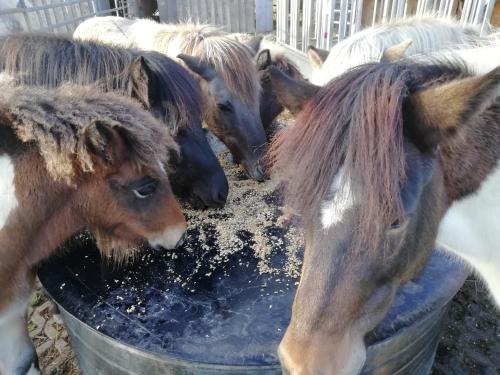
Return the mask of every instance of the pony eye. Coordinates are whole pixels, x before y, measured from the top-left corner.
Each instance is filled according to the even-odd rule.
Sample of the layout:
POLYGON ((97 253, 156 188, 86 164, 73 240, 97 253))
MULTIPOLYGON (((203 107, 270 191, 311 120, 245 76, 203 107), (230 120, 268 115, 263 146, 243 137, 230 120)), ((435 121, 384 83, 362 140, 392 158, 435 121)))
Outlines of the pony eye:
POLYGON ((133 192, 137 198, 142 199, 144 199, 150 196, 156 192, 157 186, 158 183, 156 181, 152 181, 139 187, 135 189, 133 189, 133 192))
POLYGON ((400 220, 398 219, 397 219, 391 224, 390 229, 392 230, 401 228, 402 225, 400 220))
POLYGON ((404 218, 394 220, 389 229, 392 230, 396 230, 401 229, 406 227, 410 221, 410 219, 412 215, 410 214, 403 217, 404 218))
POLYGON ((232 111, 232 107, 230 103, 228 102, 224 103, 218 103, 217 106, 221 111, 226 112, 230 112, 232 111))

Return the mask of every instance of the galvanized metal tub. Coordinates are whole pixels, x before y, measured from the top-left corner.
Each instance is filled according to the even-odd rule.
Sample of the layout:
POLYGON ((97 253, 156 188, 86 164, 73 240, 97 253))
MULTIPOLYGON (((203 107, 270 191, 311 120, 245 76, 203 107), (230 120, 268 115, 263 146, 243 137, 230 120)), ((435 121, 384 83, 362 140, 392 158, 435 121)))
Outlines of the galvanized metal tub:
MULTIPOLYGON (((245 374, 268 375, 281 373, 276 352, 277 346, 289 321, 290 312, 297 281, 277 275, 261 275, 257 270, 256 261, 251 254, 239 253, 218 270, 207 272, 200 268, 195 254, 177 254, 148 252, 133 264, 121 269, 101 261, 92 241, 84 236, 73 242, 58 256, 54 257, 40 268, 39 277, 46 290, 58 305, 69 332, 82 372, 86 375, 154 375, 245 374), (181 286, 176 275, 192 276, 187 283, 181 286)), ((463 265, 436 251, 432 256, 420 277, 402 287, 387 317, 366 339, 368 346, 367 361, 362 374, 393 374, 424 375, 430 371, 449 302, 465 280, 467 272, 463 265)), ((284 254, 273 254, 273 261, 282 263, 284 254)))

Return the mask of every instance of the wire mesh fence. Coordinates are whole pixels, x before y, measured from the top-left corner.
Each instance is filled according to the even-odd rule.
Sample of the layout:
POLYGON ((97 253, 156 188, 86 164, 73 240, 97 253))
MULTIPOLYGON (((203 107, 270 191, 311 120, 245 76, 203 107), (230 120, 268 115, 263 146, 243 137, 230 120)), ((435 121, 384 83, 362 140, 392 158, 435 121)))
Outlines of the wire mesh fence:
POLYGON ((33 31, 50 32, 66 34, 71 34, 80 22, 88 18, 101 15, 115 15, 125 17, 130 17, 134 15, 135 4, 135 0, 2 0, 0 3, 0 32, 33 31))

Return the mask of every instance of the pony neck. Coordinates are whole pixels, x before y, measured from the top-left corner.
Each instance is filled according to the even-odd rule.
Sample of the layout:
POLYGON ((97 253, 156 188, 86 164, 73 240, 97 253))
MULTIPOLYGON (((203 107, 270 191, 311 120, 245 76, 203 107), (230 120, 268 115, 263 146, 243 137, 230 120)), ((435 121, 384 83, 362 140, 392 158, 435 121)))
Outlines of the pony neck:
POLYGON ((19 205, 11 214, 7 223, 0 231, 0 254, 5 266, 1 270, 8 274, 9 268, 21 262, 30 268, 46 257, 74 233, 83 228, 83 223, 77 215, 72 215, 72 203, 76 190, 61 182, 56 182, 49 176, 42 159, 34 149, 30 148, 20 153, 13 155, 12 159, 15 166, 15 194, 19 205))

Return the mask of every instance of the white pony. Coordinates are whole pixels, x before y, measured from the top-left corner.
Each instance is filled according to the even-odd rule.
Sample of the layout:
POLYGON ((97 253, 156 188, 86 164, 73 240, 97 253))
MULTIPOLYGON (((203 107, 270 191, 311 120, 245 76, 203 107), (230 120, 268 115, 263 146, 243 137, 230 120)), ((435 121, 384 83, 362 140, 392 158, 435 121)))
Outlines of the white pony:
POLYGON ((413 41, 406 51, 406 56, 437 51, 448 46, 457 45, 475 45, 480 38, 478 29, 471 26, 465 26, 455 21, 428 17, 415 17, 369 27, 335 45, 330 51, 326 60, 314 49, 310 49, 308 52, 313 71, 311 82, 317 85, 322 85, 353 67, 367 63, 380 61, 384 51, 407 40, 413 41))

